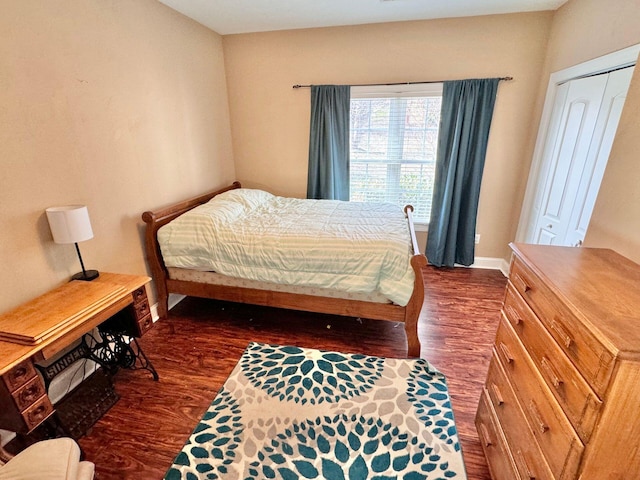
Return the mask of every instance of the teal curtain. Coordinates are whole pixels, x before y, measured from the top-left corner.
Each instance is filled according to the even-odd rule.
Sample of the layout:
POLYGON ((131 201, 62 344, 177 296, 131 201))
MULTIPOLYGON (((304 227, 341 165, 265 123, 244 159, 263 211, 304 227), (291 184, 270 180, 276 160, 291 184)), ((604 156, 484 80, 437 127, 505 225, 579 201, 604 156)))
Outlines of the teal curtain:
POLYGON ((444 82, 440 126, 431 214, 426 249, 426 255, 430 265, 454 267, 454 263, 469 266, 474 262, 475 232, 479 195, 491 122, 499 79, 495 78, 444 82))
POLYGON ((350 86, 340 85, 322 85, 311 87, 311 112, 307 198, 314 199, 326 199, 349 200, 349 146, 350 100, 350 86))

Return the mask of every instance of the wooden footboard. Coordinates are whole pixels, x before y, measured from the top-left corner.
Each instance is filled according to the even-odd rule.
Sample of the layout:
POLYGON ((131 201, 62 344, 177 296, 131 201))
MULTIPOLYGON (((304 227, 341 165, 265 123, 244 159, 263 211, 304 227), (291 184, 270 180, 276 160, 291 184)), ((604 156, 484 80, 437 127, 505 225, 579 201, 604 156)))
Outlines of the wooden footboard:
POLYGON ((173 293, 243 303, 313 312, 371 319, 404 322, 409 357, 420 357, 420 344, 417 331, 418 321, 424 299, 424 289, 422 269, 427 263, 426 257, 420 253, 415 234, 412 217, 413 207, 407 205, 405 209, 410 229, 414 255, 410 261, 415 274, 413 293, 407 305, 403 307, 391 303, 387 304, 272 291, 248 288, 217 285, 170 279, 162 257, 157 238, 158 229, 183 213, 197 206, 205 203, 215 196, 229 190, 241 187, 238 181, 227 187, 156 211, 145 211, 141 217, 146 224, 145 242, 148 261, 157 291, 158 311, 160 318, 165 318, 168 313, 168 294, 173 293))

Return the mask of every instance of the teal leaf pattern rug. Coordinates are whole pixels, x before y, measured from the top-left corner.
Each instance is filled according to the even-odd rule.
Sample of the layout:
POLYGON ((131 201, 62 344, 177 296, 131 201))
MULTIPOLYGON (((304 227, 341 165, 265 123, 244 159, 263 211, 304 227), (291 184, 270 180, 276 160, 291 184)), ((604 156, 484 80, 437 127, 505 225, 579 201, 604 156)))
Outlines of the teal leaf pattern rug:
POLYGON ((424 359, 392 359, 287 346, 268 345, 254 342, 249 345, 229 377, 165 475, 165 480, 186 479, 242 479, 251 480, 266 479, 289 480, 317 479, 338 480, 430 480, 467 479, 445 377, 424 359))

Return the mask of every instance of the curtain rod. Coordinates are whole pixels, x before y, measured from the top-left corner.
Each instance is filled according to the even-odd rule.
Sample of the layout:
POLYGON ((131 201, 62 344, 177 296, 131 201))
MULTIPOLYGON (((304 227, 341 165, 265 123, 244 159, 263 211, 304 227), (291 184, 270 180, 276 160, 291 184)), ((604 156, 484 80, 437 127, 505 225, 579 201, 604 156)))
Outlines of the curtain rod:
MULTIPOLYGON (((416 82, 401 82, 393 83, 371 84, 355 84, 350 86, 354 87, 377 86, 393 86, 406 85, 423 84, 442 83, 445 81, 418 81, 416 82)), ((309 88, 314 85, 302 85, 298 84, 293 86, 294 89, 303 88, 309 88)), ((500 77, 499 80, 504 81, 510 81, 514 79, 510 75, 505 77, 500 77)))

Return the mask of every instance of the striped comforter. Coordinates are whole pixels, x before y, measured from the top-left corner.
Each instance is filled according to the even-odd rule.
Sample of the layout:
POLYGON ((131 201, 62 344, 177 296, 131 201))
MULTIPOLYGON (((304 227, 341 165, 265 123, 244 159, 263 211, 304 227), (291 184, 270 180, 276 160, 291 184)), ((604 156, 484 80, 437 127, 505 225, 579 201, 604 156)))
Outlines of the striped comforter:
POLYGON ((217 272, 229 276, 285 284, 337 289, 349 292, 369 293, 376 290, 401 307, 407 304, 413 289, 414 274, 410 264, 411 252, 409 231, 404 214, 399 207, 386 203, 377 204, 326 200, 314 200, 279 197, 260 190, 246 189, 235 189, 216 196, 209 202, 182 215, 158 231, 158 239, 166 266, 217 272))

